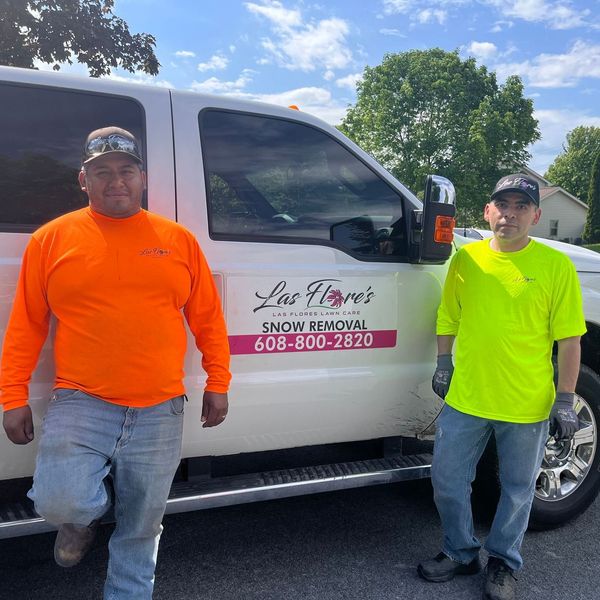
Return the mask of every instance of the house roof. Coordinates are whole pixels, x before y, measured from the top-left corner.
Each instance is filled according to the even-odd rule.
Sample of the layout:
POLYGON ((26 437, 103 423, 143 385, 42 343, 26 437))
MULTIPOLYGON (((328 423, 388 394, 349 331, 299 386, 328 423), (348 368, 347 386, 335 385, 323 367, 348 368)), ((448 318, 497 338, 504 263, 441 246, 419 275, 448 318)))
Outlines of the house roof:
POLYGON ((545 186, 552 186, 551 182, 535 171, 529 167, 527 166, 522 166, 522 171, 526 174, 527 174, 544 183, 545 186))
POLYGON ((579 205, 587 210, 588 208, 587 204, 586 204, 571 194, 563 188, 559 186, 551 186, 549 187, 540 187, 539 194, 540 192, 540 201, 544 200, 558 192, 560 192, 572 201, 579 205))
POLYGON ((539 191, 540 195, 540 202, 547 198, 560 191, 567 197, 580 206, 587 210, 588 208, 587 204, 583 202, 563 188, 559 186, 555 186, 549 181, 532 169, 524 165, 522 167, 522 171, 544 183, 544 185, 540 185, 539 191))
POLYGON ((548 187, 544 187, 540 188, 539 192, 540 194, 540 198, 543 199, 548 196, 553 194, 561 188, 557 186, 550 186, 548 187))

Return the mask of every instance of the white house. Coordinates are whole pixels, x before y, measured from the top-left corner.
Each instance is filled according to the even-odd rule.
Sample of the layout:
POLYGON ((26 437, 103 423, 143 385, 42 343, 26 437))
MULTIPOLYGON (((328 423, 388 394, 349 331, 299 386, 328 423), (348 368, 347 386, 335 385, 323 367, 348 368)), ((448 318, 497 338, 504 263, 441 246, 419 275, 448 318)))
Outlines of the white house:
POLYGON ((588 208, 586 204, 559 186, 553 186, 550 182, 528 167, 522 167, 523 172, 538 181, 540 188, 540 206, 542 210, 542 215, 538 224, 531 229, 531 235, 543 238, 573 242, 581 238, 587 215, 588 208))

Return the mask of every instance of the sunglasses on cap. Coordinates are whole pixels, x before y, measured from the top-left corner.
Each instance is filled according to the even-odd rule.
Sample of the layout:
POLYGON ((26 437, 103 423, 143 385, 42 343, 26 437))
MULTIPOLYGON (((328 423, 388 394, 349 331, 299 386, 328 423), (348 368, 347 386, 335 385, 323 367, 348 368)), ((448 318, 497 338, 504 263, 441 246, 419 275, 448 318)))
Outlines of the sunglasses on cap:
POLYGON ((114 133, 106 136, 102 136, 90 139, 86 144, 84 149, 85 163, 106 153, 119 152, 126 153, 142 163, 141 153, 135 140, 126 136, 114 133))

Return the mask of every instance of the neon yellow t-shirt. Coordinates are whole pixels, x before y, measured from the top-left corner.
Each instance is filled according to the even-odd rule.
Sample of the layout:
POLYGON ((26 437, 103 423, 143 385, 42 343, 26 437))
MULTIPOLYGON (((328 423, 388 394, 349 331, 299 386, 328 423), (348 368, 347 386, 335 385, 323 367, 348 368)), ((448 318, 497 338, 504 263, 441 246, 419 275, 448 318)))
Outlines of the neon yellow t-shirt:
POLYGON ((565 254, 532 240, 520 251, 508 253, 497 252, 490 248, 490 239, 463 246, 452 258, 438 314, 437 335, 456 335, 454 363, 455 368, 446 402, 458 411, 487 419, 519 423, 533 423, 547 419, 555 396, 551 356, 553 341, 581 335, 586 331, 579 281, 573 264, 565 254))

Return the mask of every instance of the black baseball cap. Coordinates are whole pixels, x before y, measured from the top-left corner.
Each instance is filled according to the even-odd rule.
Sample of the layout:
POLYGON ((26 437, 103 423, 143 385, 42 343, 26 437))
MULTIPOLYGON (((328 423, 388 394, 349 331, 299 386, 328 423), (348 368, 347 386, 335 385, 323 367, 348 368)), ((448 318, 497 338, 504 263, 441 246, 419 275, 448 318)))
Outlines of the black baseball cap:
POLYGON ((506 192, 518 193, 524 195, 538 207, 540 203, 539 192, 539 185, 537 181, 528 175, 520 173, 503 176, 497 183, 491 195, 492 201, 500 195, 506 192))
POLYGON ((107 154, 116 153, 122 153, 130 156, 140 163, 143 162, 138 141, 133 134, 122 128, 114 126, 110 126, 92 131, 87 137, 84 146, 84 151, 82 164, 87 164, 99 157, 107 154))

